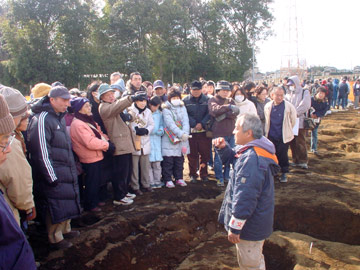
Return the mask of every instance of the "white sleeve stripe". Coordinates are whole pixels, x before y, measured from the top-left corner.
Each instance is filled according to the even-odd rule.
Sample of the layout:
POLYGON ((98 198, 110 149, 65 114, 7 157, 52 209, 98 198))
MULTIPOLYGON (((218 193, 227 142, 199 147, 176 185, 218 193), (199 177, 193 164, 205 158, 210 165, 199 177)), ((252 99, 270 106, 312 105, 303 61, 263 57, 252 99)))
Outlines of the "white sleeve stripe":
POLYGON ((47 148, 45 135, 44 120, 48 112, 42 112, 39 117, 38 128, 40 147, 42 156, 45 166, 52 181, 54 182, 57 178, 54 172, 53 168, 49 159, 48 151, 47 148))

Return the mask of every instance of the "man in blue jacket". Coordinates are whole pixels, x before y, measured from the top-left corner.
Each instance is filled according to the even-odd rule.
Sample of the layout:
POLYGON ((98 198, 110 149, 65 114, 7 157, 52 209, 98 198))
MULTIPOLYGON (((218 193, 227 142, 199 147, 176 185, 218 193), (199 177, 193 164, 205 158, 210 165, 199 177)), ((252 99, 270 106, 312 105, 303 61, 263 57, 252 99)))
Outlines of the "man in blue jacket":
POLYGON ((198 81, 191 82, 190 95, 186 96, 183 100, 187 110, 192 137, 189 139, 190 153, 188 156, 189 172, 191 182, 196 183, 197 181, 197 172, 199 169, 201 181, 208 181, 208 175, 207 164, 210 159, 211 147, 211 139, 206 136, 206 132, 205 130, 206 124, 210 118, 208 107, 208 97, 202 93, 202 84, 198 81))
POLYGON ((228 233, 228 240, 236 245, 238 262, 241 269, 265 269, 264 257, 262 251, 264 240, 271 235, 273 228, 274 204, 274 181, 273 177, 279 169, 277 159, 275 155, 275 148, 271 141, 263 136, 262 124, 258 116, 246 114, 239 117, 236 123, 234 132, 235 138, 235 142, 238 146, 234 151, 225 142, 223 138, 216 138, 213 143, 223 163, 230 161, 235 162, 234 172, 228 184, 225 195, 219 215, 219 222, 223 224, 228 233))

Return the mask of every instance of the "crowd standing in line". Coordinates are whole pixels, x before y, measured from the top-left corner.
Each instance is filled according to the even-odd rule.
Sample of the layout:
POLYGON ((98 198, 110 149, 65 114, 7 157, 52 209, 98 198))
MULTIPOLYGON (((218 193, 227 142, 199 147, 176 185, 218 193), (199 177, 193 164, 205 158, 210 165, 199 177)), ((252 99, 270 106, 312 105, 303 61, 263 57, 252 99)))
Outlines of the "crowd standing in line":
MULTIPOLYGON (((208 182, 209 169, 213 166, 217 185, 222 186, 229 182, 219 218, 229 233, 229 240, 237 245, 239 265, 246 264, 253 259, 244 255, 244 249, 256 242, 252 251, 256 256, 256 265, 263 265, 262 247, 264 239, 271 234, 273 219, 273 177, 286 184, 290 165, 305 169, 309 168, 305 135, 311 130, 311 151, 318 155, 317 132, 322 118, 332 109, 341 107, 346 110, 350 89, 348 78, 323 80, 312 83, 305 81, 301 84, 298 76, 285 77, 280 85, 274 85, 220 81, 216 83, 201 78, 183 86, 176 84, 168 88, 161 80, 143 82, 140 72, 131 73, 127 82, 123 81, 123 74, 116 72, 110 75, 110 84, 94 81, 87 87, 87 93, 74 88, 69 90, 60 82, 36 84, 32 89, 31 100, 26 102, 24 96, 16 89, 0 85, 0 159, 1 221, 9 225, 1 228, 2 234, 11 238, 0 237, 0 248, 8 247, 12 255, 8 257, 7 265, 23 264, 27 261, 29 269, 33 269, 33 254, 22 231, 26 232, 27 222, 36 218, 46 226, 50 246, 55 249, 64 249, 72 246, 70 239, 78 236, 80 232, 71 229, 71 219, 79 217, 83 211, 100 212, 109 198, 107 184, 111 183, 113 192, 112 203, 117 206, 132 204, 144 192, 152 192, 156 189, 182 187, 187 186, 183 173, 186 155, 188 160, 190 183, 208 182), (255 198, 261 184, 266 182, 266 189, 259 193, 265 198, 257 205, 248 203, 255 198), (261 160, 261 170, 252 170, 256 159, 261 160), (289 163, 288 152, 290 145, 293 163, 289 163), (21 172, 12 170, 13 166, 22 167, 21 172), (263 169, 265 174, 257 175, 263 169)), ((353 89, 355 100, 354 105, 357 110, 360 93, 360 80, 356 80, 353 89)))

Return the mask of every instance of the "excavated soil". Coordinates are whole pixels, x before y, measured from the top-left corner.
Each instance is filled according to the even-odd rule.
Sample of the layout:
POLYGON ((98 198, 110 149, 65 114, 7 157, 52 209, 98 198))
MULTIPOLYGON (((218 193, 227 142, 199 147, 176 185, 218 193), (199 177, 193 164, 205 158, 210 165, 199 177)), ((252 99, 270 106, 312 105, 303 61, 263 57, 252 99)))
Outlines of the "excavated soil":
MULTIPOLYGON (((223 228, 217 222, 217 216, 222 201, 224 188, 217 187, 212 174, 211 181, 204 183, 188 183, 188 187, 177 187, 173 189, 162 189, 136 198, 133 205, 125 207, 113 206, 110 200, 100 214, 85 214, 71 224, 82 232, 79 238, 71 240, 74 246, 64 251, 54 251, 49 248, 43 228, 34 225, 30 226, 30 242, 34 249, 37 261, 41 263, 40 270, 51 269, 64 269, 151 270, 193 270, 238 269, 234 245, 228 242, 223 228)), ((319 128, 319 156, 309 154, 309 170, 292 169, 288 183, 275 182, 276 198, 274 233, 265 243, 264 250, 267 269, 273 270, 304 269, 360 269, 360 115, 356 110, 342 112, 338 112, 326 117, 319 128)))

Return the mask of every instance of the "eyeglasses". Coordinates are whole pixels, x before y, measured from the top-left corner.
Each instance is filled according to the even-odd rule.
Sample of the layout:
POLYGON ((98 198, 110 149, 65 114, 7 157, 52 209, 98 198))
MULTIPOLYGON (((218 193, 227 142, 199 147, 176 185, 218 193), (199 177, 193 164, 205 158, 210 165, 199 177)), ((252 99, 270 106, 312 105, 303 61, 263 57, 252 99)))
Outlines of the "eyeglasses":
POLYGON ((0 145, 0 148, 4 148, 3 149, 1 152, 3 152, 3 154, 12 143, 15 137, 15 134, 11 136, 8 138, 8 141, 4 146, 0 145))

